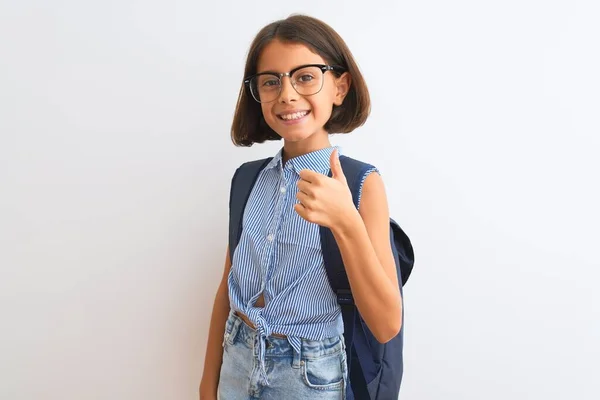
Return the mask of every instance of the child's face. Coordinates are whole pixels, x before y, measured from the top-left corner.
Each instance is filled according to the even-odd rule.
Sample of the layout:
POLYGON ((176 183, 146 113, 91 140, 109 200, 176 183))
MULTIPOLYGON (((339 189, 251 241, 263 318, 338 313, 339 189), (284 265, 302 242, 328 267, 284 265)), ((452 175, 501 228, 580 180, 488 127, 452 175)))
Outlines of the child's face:
MULTIPOLYGON (((350 85, 350 76, 347 72, 338 78, 330 71, 326 71, 322 77, 323 81, 323 87, 318 93, 306 96, 300 95, 293 87, 289 77, 283 77, 280 96, 275 100, 268 103, 261 103, 263 115, 268 125, 286 141, 291 142, 298 142, 316 136, 327 136, 324 126, 331 116, 333 105, 341 105, 350 85), (302 116, 306 111, 306 115, 302 116)), ((274 40, 264 48, 258 60, 257 71, 259 73, 268 71, 282 73, 288 72, 297 67, 309 64, 327 64, 323 58, 309 50, 305 45, 284 43, 274 40)))

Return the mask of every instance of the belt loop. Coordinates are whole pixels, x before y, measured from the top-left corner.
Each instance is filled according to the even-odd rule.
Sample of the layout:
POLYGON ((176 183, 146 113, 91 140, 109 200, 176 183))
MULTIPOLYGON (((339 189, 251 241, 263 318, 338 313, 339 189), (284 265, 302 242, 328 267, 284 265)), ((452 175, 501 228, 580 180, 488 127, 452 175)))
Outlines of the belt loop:
POLYGON ((234 344, 242 322, 244 322, 238 316, 234 315, 233 318, 233 327, 232 325, 231 331, 226 333, 226 340, 228 344, 232 345, 234 344))
POLYGON ((304 340, 302 339, 300 347, 300 351, 298 353, 294 348, 293 353, 293 360, 292 367, 298 369, 296 368, 300 368, 303 363, 302 360, 302 348, 304 344, 304 340))

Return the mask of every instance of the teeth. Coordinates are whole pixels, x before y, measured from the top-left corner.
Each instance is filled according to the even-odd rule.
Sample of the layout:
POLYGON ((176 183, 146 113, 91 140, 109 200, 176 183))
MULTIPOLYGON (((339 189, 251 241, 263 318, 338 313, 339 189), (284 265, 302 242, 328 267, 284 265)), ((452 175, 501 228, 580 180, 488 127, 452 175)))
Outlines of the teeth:
POLYGON ((281 115, 281 118, 285 120, 293 120, 301 118, 308 114, 308 111, 304 111, 302 112, 298 112, 291 114, 285 114, 281 115))

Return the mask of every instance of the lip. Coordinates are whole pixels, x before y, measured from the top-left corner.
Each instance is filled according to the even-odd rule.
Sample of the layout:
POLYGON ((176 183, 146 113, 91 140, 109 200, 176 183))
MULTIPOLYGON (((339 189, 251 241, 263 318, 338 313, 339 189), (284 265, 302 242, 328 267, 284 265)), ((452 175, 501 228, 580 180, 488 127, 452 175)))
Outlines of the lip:
POLYGON ((311 114, 311 110, 287 110, 276 114, 279 121, 285 125, 293 125, 301 123, 311 114), (280 117, 283 114, 291 114, 296 113, 299 112, 306 112, 308 113, 304 116, 298 119, 290 120, 285 120, 280 117))

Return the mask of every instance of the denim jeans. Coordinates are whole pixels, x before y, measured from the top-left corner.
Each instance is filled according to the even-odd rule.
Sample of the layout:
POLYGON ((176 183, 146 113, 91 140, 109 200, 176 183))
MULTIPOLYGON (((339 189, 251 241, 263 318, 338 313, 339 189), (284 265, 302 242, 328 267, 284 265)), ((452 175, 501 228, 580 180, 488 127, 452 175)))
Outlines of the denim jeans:
POLYGON ((227 321, 223 344, 223 355, 218 392, 220 400, 248 400, 252 399, 297 400, 305 399, 316 400, 344 400, 348 377, 344 339, 342 335, 317 341, 302 339, 300 355, 294 351, 287 339, 269 336, 266 343, 265 362, 268 384, 262 378, 258 356, 258 343, 259 337, 256 332, 232 312, 227 321))

